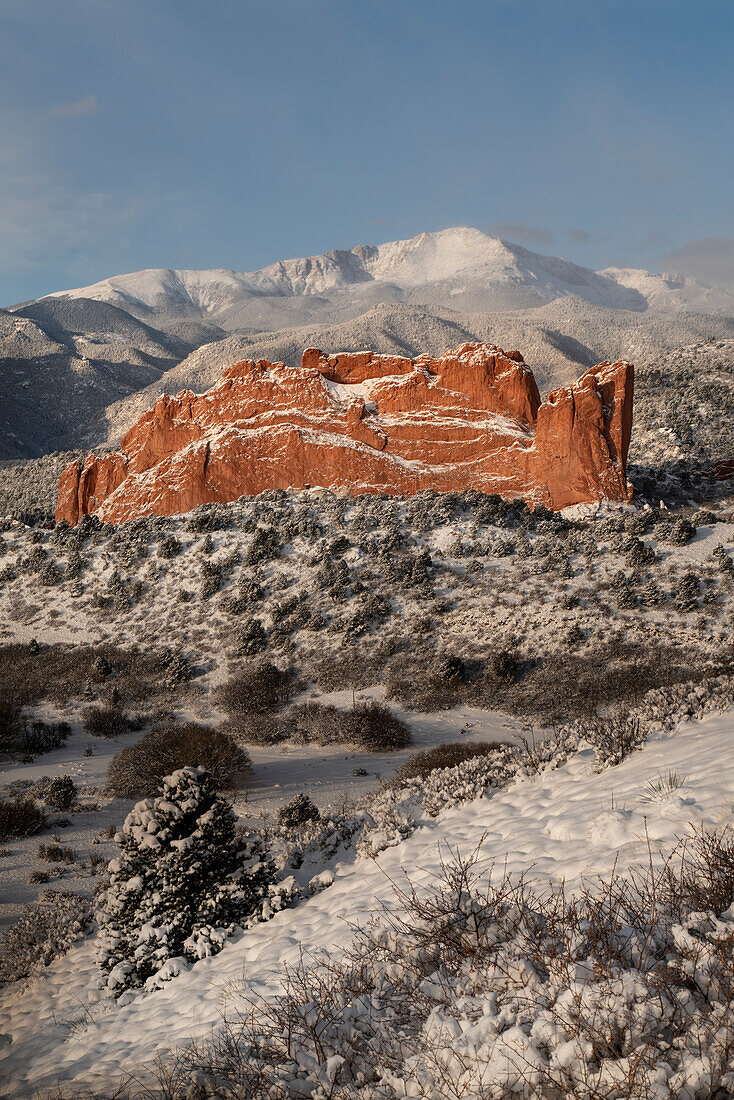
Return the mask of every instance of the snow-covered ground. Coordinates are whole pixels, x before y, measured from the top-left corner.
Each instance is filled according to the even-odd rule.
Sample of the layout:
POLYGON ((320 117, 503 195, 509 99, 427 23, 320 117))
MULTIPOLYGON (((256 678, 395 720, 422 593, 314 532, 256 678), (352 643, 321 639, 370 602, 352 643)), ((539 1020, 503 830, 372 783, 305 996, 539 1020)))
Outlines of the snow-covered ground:
MULTIPOLYGON (((235 504, 233 528, 214 532, 212 554, 202 555, 203 535, 189 531, 185 515, 159 521, 182 542, 182 552, 170 560, 159 557, 152 534, 140 560, 128 561, 107 530, 85 545, 81 593, 65 583, 46 589, 21 564, 29 550, 28 529, 16 524, 0 544, 4 566, 17 571, 11 583, 0 583, 0 641, 85 644, 150 645, 152 638, 183 649, 203 664, 213 659, 214 673, 200 682, 214 686, 225 677, 226 656, 242 612, 232 613, 226 601, 237 593, 237 578, 248 572, 265 590, 263 600, 248 610, 272 630, 275 604, 293 598, 326 615, 328 629, 290 628, 298 661, 344 648, 343 631, 351 613, 360 607, 361 594, 337 603, 318 584, 317 538, 299 536, 284 546, 281 558, 255 566, 225 564, 238 555, 245 559, 252 535, 243 531, 235 504), (145 590, 124 609, 97 606, 95 596, 107 596, 114 576, 121 575, 126 586, 142 578, 145 590), (201 587, 203 557, 223 568, 221 592, 211 599, 195 598, 201 587), (182 589, 191 597, 181 603, 182 589)), ((330 536, 344 533, 354 543, 343 556, 354 581, 366 574, 365 590, 384 596, 391 603, 391 617, 379 629, 380 638, 417 635, 415 617, 433 616, 435 632, 446 645, 470 647, 488 636, 497 647, 523 648, 534 657, 556 651, 566 628, 577 625, 591 645, 617 624, 629 634, 642 630, 647 640, 692 639, 702 650, 710 646, 714 630, 701 631, 694 615, 677 611, 671 600, 661 607, 643 604, 611 614, 599 604, 614 599, 609 583, 620 570, 631 571, 622 543, 592 521, 570 543, 531 532, 479 523, 462 516, 410 535, 416 554, 427 550, 435 562, 434 595, 442 610, 416 588, 374 574, 383 567, 361 547, 360 540, 383 537, 377 524, 367 536, 354 530, 354 518, 366 505, 361 497, 350 505, 345 523, 337 523, 320 513, 317 496, 293 494, 287 508, 306 507, 320 515, 330 536), (560 606, 560 596, 579 597, 574 605, 560 606), (495 548, 507 544, 511 552, 497 556, 495 548), (569 565, 569 576, 560 576, 561 562, 569 565), (522 556, 513 540, 523 544, 522 556)), ((688 545, 676 545, 648 530, 640 536, 645 546, 654 549, 658 560, 644 570, 666 591, 684 571, 693 569, 709 587, 719 587, 716 628, 723 631, 731 624, 734 605, 712 555, 718 546, 730 557, 734 546, 734 521, 727 505, 716 524, 701 524, 688 545)), ((43 548, 60 566, 69 549, 55 544, 47 534, 43 548)), ((399 507, 396 514, 400 523, 406 522, 399 507)))
POLYGON ((701 824, 717 825, 731 820, 734 803, 734 714, 730 711, 681 726, 671 734, 657 737, 618 767, 595 773, 592 750, 583 750, 560 769, 517 781, 491 797, 448 811, 372 861, 347 860, 337 865, 334 886, 229 942, 220 955, 202 962, 156 993, 139 997, 123 1007, 103 999, 97 987, 94 940, 79 945, 27 985, 6 988, 0 995, 0 1072, 12 1096, 24 1097, 59 1080, 99 1088, 195 1036, 207 1036, 215 1029, 223 1011, 243 994, 254 996, 276 992, 284 964, 296 963, 301 953, 337 952, 351 940, 350 922, 365 922, 382 900, 389 902, 395 884, 407 874, 414 883, 427 884, 438 870, 442 845, 468 853, 480 843, 487 870, 493 862, 513 873, 525 872, 541 882, 565 882, 570 889, 587 879, 646 862, 649 843, 654 853, 701 824), (672 770, 683 779, 682 785, 661 801, 646 801, 646 784, 672 770))
MULTIPOLYGON (((353 800, 374 789, 417 751, 424 751, 445 743, 487 741, 516 741, 522 723, 499 712, 465 706, 432 713, 409 712, 393 706, 393 711, 409 725, 414 742, 408 749, 389 753, 371 753, 340 746, 321 747, 311 744, 286 743, 270 747, 252 747, 248 749, 253 762, 253 772, 244 805, 238 803, 237 808, 242 813, 256 814, 274 809, 305 789, 319 806, 335 806, 346 798, 353 800), (367 771, 367 776, 352 776, 352 772, 361 769, 367 771)), ((352 692, 338 691, 319 695, 319 701, 348 710, 352 701, 352 692)), ((384 686, 378 686, 358 692, 357 698, 384 698, 384 686)))
MULTIPOLYGON (((33 872, 44 871, 51 874, 50 888, 89 893, 94 883, 88 860, 93 857, 112 858, 114 845, 104 833, 110 825, 119 825, 134 803, 130 800, 111 798, 104 793, 107 770, 114 755, 142 737, 138 731, 112 739, 86 735, 77 722, 72 722, 73 732, 63 747, 38 757, 31 763, 7 763, 0 771, 0 787, 20 782, 37 783, 43 776, 71 775, 89 809, 50 815, 49 827, 43 834, 8 841, 0 861, 0 929, 18 919, 23 906, 36 899, 40 886, 29 881, 33 872), (37 858, 38 841, 47 841, 52 832, 77 855, 76 863, 51 865, 37 858), (68 823, 61 829, 54 823, 60 819, 68 823), (92 755, 84 755, 84 750, 91 747, 92 755)), ((466 706, 429 714, 394 711, 409 724, 413 738, 410 748, 397 752, 370 753, 343 746, 286 743, 248 749, 253 765, 250 780, 236 798, 235 809, 241 817, 254 819, 257 824, 304 790, 322 810, 341 807, 346 801, 353 803, 379 787, 380 780, 387 778, 414 753, 450 742, 515 741, 520 723, 501 713, 466 706)), ((349 709, 353 693, 342 691, 319 695, 319 701, 349 709)), ((384 697, 382 684, 356 694, 357 700, 384 697)), ((55 720, 58 714, 48 707, 38 710, 45 719, 55 720)))

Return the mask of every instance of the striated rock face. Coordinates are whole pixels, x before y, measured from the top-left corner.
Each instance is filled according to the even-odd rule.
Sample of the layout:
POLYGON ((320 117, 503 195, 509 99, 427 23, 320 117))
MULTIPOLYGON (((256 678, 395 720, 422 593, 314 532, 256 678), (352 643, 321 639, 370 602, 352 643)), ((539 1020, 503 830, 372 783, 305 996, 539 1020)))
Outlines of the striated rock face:
POLYGON ((243 361, 226 370, 220 382, 205 394, 162 395, 123 438, 120 452, 69 464, 61 477, 56 520, 74 524, 87 512, 114 523, 142 515, 182 513, 204 502, 227 501, 273 488, 320 486, 357 493, 384 491, 411 495, 421 490, 455 491, 472 488, 554 508, 603 499, 626 501, 631 493, 625 469, 632 422, 633 368, 628 362, 603 363, 586 371, 575 385, 555 390, 542 404, 535 380, 520 353, 485 344, 465 344, 437 359, 424 355, 414 359, 365 352, 331 355, 307 348, 300 369, 265 361, 243 361))

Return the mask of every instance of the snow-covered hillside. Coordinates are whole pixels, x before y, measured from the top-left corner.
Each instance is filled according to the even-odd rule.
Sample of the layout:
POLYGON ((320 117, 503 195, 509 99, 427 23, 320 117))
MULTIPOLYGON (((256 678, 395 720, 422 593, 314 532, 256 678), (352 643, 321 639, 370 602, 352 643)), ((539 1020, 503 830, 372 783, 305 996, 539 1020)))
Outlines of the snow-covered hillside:
POLYGON ((608 278, 618 285, 640 294, 646 299, 649 307, 662 310, 691 311, 702 313, 731 312, 734 296, 726 288, 705 286, 690 277, 671 273, 652 273, 644 269, 609 267, 597 273, 608 278))
MULTIPOLYGON (((306 957, 346 966, 354 929, 392 903, 394 886, 429 888, 450 848, 468 857, 482 840, 481 874, 493 863, 500 872, 577 891, 587 880, 643 866, 695 830, 730 825, 734 800, 732 619, 734 518, 730 503, 712 501, 712 510, 646 509, 552 518, 474 494, 387 500, 306 492, 277 494, 111 528, 91 523, 52 532, 8 522, 0 540, 7 746, 0 796, 6 823, 24 797, 47 814, 45 832, 5 836, 0 867, 0 899, 19 950, 0 959, 0 1076, 12 1097, 29 1097, 62 1079, 61 1097, 112 1097, 118 1073, 147 1073, 154 1058, 175 1067, 175 1049, 214 1033, 224 1008, 235 1020, 245 1001, 278 994, 284 971, 306 957), (162 722, 197 720, 207 739, 228 730, 251 749, 252 782, 232 803, 243 830, 261 829, 279 882, 294 882, 293 906, 225 941, 221 953, 192 965, 174 955, 162 964, 182 972, 145 996, 128 989, 117 1003, 102 993, 93 931, 37 973, 45 923, 18 910, 41 899, 39 884, 73 891, 66 904, 84 909, 116 850, 114 831, 142 791, 109 786, 126 751, 146 752, 162 722), (353 722, 364 697, 391 705, 380 721, 407 721, 415 749, 462 761, 425 774, 400 739, 371 745, 356 739, 353 722), (280 810, 307 793, 321 815, 309 831, 277 825, 280 810), (52 812, 51 777, 77 785, 78 801, 52 812), (13 726, 16 699, 33 724, 13 726), (276 683, 278 698, 262 701, 261 683, 276 683)), ((422 1052, 432 1049, 428 1017, 436 1006, 443 1034, 460 1040, 468 1074, 495 1072, 487 1044, 499 1035, 491 951, 467 977, 473 984, 467 1001, 463 966, 448 967, 444 1001, 418 1016, 414 1036, 422 1052)), ((338 1100, 442 1100, 473 1095, 459 1074, 454 1092, 351 1091, 338 1100)), ((538 1003, 521 1000, 548 991, 540 980, 512 1008, 518 1043, 539 1017, 538 1003)), ((624 982, 648 1025, 655 999, 626 959, 624 982)), ((228 1096, 289 1100, 306 1092, 253 1092, 240 1084, 228 1096)), ((734 931, 729 899, 716 907, 716 935, 734 931)), ((392 992, 368 1018, 389 1033, 392 992)), ((679 1100, 683 1093, 622 1092, 622 1100, 679 1100)), ((561 1045, 547 1029, 538 1040, 549 1063, 561 1045)), ((400 1080, 414 1072, 396 1058, 389 1065, 400 1080)), ((589 1100, 581 1093, 524 1093, 528 1100, 566 1095, 589 1100)), ((483 1100, 506 1100, 506 1092, 475 1092, 483 1100)), ((727 1096, 690 1091, 689 1100, 727 1096)))
POLYGON ((0 1027, 3 1043, 0 1070, 14 1097, 28 1096, 59 1081, 102 1090, 109 1089, 120 1074, 150 1066, 153 1059, 196 1037, 208 1038, 221 1022, 222 1011, 233 1014, 251 998, 271 995, 281 988, 284 966, 297 966, 302 952, 336 959, 353 938, 350 923, 364 924, 383 904, 394 904, 394 885, 406 887, 406 875, 419 891, 434 881, 450 848, 468 855, 481 843, 480 873, 524 873, 540 883, 564 884, 571 891, 594 878, 645 864, 703 825, 714 827, 730 819, 734 797, 734 722, 731 711, 684 724, 669 734, 660 734, 620 765, 597 774, 592 750, 583 748, 561 768, 514 781, 511 786, 427 821, 405 841, 380 853, 376 860, 348 858, 336 864, 333 886, 230 941, 219 955, 203 961, 158 991, 121 1006, 103 998, 97 986, 94 939, 81 943, 26 986, 7 987, 0 995, 0 1027), (651 783, 673 772, 678 785, 651 798, 651 783))
POLYGON ((369 350, 405 355, 440 354, 462 342, 485 341, 521 351, 544 391, 569 383, 588 367, 603 360, 627 359, 639 369, 676 347, 734 338, 734 293, 723 288, 705 287, 688 278, 624 268, 596 272, 557 257, 540 255, 472 228, 457 227, 397 241, 330 251, 323 255, 279 261, 257 271, 153 269, 110 277, 92 285, 55 293, 0 313, 0 459, 37 457, 54 450, 115 444, 160 393, 209 389, 224 368, 245 357, 299 365, 304 347, 318 347, 328 351, 369 350))

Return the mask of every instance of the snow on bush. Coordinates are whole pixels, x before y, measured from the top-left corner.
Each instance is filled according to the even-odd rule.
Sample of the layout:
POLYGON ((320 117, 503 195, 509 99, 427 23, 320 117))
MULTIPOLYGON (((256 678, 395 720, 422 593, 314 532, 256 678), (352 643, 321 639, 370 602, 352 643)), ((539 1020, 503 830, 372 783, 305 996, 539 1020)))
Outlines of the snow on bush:
MULTIPOLYGON (((730 885, 726 910, 681 911, 680 870, 695 879, 702 869, 696 847, 673 853, 661 868, 635 877, 615 876, 568 899, 561 890, 544 892, 506 874, 478 870, 479 853, 445 859, 438 882, 420 892, 409 883, 396 889, 397 905, 385 907, 381 919, 358 931, 345 955, 289 970, 280 996, 258 1002, 245 1017, 231 1017, 210 1044, 183 1052, 175 1067, 183 1097, 187 1082, 214 1088, 213 1096, 281 1099, 303 1096, 369 1100, 476 1098, 480 1100, 561 1100, 724 1100, 734 1094, 734 907, 730 885)), ((731 851, 731 840, 709 837, 714 852, 731 851)))
POLYGON ((721 676, 704 686, 691 683, 647 692, 630 713, 614 710, 592 719, 579 719, 551 730, 542 738, 523 737, 523 748, 500 744, 488 755, 466 760, 453 767, 435 769, 426 776, 417 776, 386 787, 368 802, 363 812, 366 822, 356 842, 357 852, 364 857, 373 858, 387 848, 400 844, 427 818, 434 818, 443 810, 483 797, 506 785, 518 775, 535 773, 564 765, 586 740, 594 745, 597 769, 615 766, 643 745, 646 736, 674 728, 680 721, 701 717, 712 709, 725 709, 734 703, 734 690, 731 677, 721 676))
POLYGON ((267 831, 267 843, 283 874, 298 872, 300 880, 305 883, 310 882, 312 876, 318 879, 322 872, 328 877, 332 871, 325 870, 326 865, 340 858, 347 858, 354 849, 356 840, 367 819, 366 813, 360 810, 350 813, 338 813, 326 810, 317 820, 310 820, 295 826, 280 823, 269 827, 267 831))
POLYGON ((636 706, 635 710, 643 722, 647 733, 660 730, 671 731, 680 723, 692 719, 700 719, 706 714, 716 710, 726 710, 734 707, 734 675, 721 675, 708 680, 704 683, 689 682, 649 691, 636 706))
POLYGON ((399 765, 394 774, 392 785, 416 776, 426 776, 438 768, 454 767, 466 760, 493 754, 499 745, 509 743, 494 741, 451 742, 440 744, 430 749, 412 754, 403 764, 399 765))
POLYGON ((535 739, 532 734, 521 738, 525 752, 527 769, 531 772, 560 767, 587 741, 594 747, 597 769, 618 765, 626 756, 640 748, 650 735, 671 732, 682 722, 702 718, 711 711, 731 709, 734 705, 734 678, 724 675, 711 679, 704 684, 689 682, 651 690, 637 700, 632 708, 624 711, 616 710, 590 718, 581 718, 553 728, 541 739, 535 739))
POLYGON ((436 817, 442 810, 469 802, 509 783, 524 766, 520 751, 515 746, 499 745, 495 751, 488 755, 466 760, 453 767, 435 769, 426 776, 416 776, 406 780, 396 787, 387 786, 374 798, 365 814, 366 822, 357 844, 358 854, 367 857, 373 857, 386 848, 396 846, 412 833, 422 820, 436 817))
MULTIPOLYGON (((209 793, 195 796, 190 810, 176 804, 183 796, 168 789, 177 777, 199 775, 204 769, 187 768, 167 779, 163 797, 138 804, 125 823, 122 836, 123 859, 111 864, 111 884, 104 901, 101 919, 105 945, 100 963, 108 973, 108 985, 117 995, 134 986, 157 987, 200 957, 217 952, 235 928, 269 918, 311 892, 291 875, 276 883, 273 864, 263 859, 259 840, 243 839, 244 852, 235 857, 234 815, 223 799, 213 799, 209 776, 201 781, 209 793), (223 842, 218 860, 190 853, 191 847, 204 851, 223 842), (223 821, 207 822, 212 804, 222 807, 223 821), (185 885, 189 881, 201 888, 201 896, 185 885), (207 867, 208 877, 198 874, 201 866, 207 867), (199 814, 208 826, 197 825, 199 814)), ((520 776, 563 764, 577 749, 587 729, 579 721, 553 731, 546 739, 523 748, 500 744, 492 753, 387 786, 358 811, 302 823, 296 831, 283 826, 270 830, 268 840, 278 853, 281 870, 313 874, 314 889, 325 864, 355 847, 358 856, 370 858, 408 838, 416 828, 445 810, 488 795, 520 776)), ((598 719, 598 767, 615 765, 641 743, 642 733, 667 727, 673 713, 695 713, 712 703, 692 686, 668 692, 653 691, 638 704, 639 717, 598 719)), ((722 679, 716 701, 721 703, 731 689, 728 679, 722 679)))
POLYGON ((8 982, 29 976, 66 951, 90 930, 93 918, 91 900, 78 894, 48 889, 41 892, 37 901, 26 906, 19 920, 4 933, 0 947, 0 981, 8 982))
POLYGON ((100 966, 107 976, 107 988, 117 996, 129 989, 140 986, 155 987, 199 959, 219 952, 228 936, 249 920, 267 918, 280 904, 280 894, 271 895, 269 888, 274 885, 272 865, 264 859, 258 838, 235 835, 236 816, 227 800, 217 795, 211 778, 204 768, 185 767, 162 779, 162 794, 136 803, 116 837, 122 853, 109 864, 110 883, 101 900, 98 915, 101 931, 100 966))
POLYGON ((597 717, 586 723, 584 731, 586 739, 594 746, 597 769, 601 771, 606 767, 618 765, 632 753, 641 748, 644 741, 644 729, 641 721, 636 715, 615 713, 602 717, 597 717))

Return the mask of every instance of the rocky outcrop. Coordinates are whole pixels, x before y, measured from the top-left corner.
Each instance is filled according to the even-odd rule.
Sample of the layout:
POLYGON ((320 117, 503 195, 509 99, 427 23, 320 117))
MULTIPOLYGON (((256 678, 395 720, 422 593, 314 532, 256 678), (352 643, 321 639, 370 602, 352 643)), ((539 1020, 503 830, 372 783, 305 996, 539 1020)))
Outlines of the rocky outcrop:
POLYGON ((206 502, 227 501, 273 488, 321 486, 357 493, 383 491, 410 495, 424 489, 451 491, 472 488, 554 508, 604 499, 624 502, 631 495, 625 468, 632 421, 633 367, 626 362, 603 363, 588 370, 575 385, 554 390, 542 404, 533 375, 519 353, 484 344, 465 344, 437 359, 424 355, 414 359, 365 352, 327 355, 317 349, 306 349, 300 369, 265 361, 243 361, 227 369, 218 385, 200 396, 189 391, 161 396, 122 440, 121 451, 70 464, 62 474, 56 518, 74 524, 87 512, 114 523, 142 515, 184 512, 206 502))

